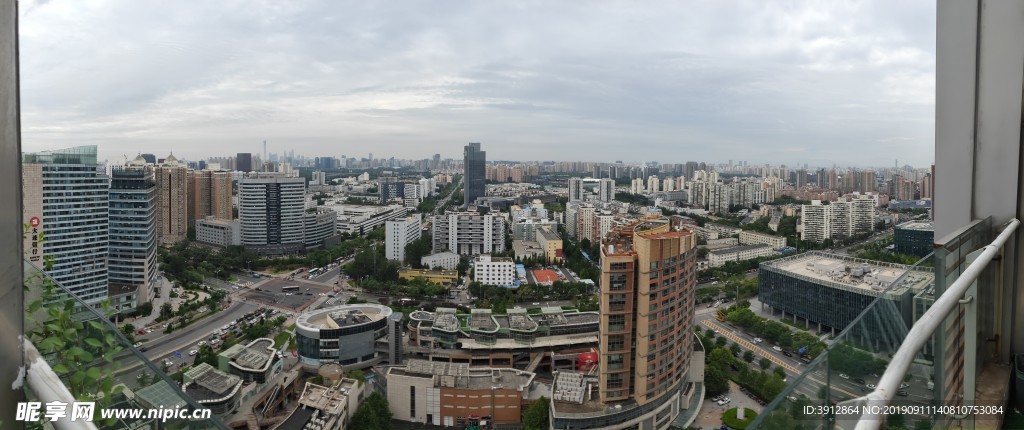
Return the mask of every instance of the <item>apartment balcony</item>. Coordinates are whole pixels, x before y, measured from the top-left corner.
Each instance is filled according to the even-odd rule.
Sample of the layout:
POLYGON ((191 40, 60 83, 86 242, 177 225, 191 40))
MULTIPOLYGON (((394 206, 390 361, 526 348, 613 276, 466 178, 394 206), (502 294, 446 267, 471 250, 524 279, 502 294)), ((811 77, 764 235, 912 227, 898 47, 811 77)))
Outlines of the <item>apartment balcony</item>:
POLYGON ((66 404, 66 415, 38 428, 73 429, 222 429, 227 428, 180 390, 180 385, 140 353, 110 320, 113 310, 88 306, 37 267, 26 261, 24 267, 25 316, 24 321, 24 352, 26 371, 23 387, 25 402, 40 402, 38 422, 47 422, 48 405, 66 404), (149 411, 154 408, 180 409, 207 419, 148 417, 149 411), (95 402, 95 413, 87 418, 72 420, 77 402, 95 402), (116 410, 141 410, 143 416, 135 418, 112 418, 103 420, 99 413, 116 410))
MULTIPOLYGON (((999 303, 1005 289, 1012 288, 1012 276, 1004 276, 1012 260, 1003 258, 1005 244, 1011 244, 1020 224, 1015 218, 997 227, 987 218, 972 223, 935 242, 935 251, 920 260, 915 267, 935 267, 935 283, 912 292, 912 297, 902 302, 878 298, 837 336, 827 349, 806 366, 800 366, 801 374, 759 415, 750 428, 812 428, 873 430, 885 427, 956 429, 997 429, 1015 407, 1007 402, 1015 388, 1018 400, 1024 397, 1024 369, 1018 356, 1017 372, 1013 372, 1012 357, 997 353, 1012 334, 1004 332, 1003 306, 999 303)), ((888 286, 885 293, 911 282, 914 271, 910 270, 888 286)))

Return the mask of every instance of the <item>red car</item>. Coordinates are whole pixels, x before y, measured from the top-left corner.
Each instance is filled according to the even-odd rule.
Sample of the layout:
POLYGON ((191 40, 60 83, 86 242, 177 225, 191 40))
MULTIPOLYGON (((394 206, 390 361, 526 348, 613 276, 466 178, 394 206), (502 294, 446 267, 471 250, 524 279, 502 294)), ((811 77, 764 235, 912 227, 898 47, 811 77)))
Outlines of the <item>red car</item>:
POLYGON ((137 334, 143 335, 146 334, 146 333, 145 329, 141 329, 139 330, 138 330, 137 334))

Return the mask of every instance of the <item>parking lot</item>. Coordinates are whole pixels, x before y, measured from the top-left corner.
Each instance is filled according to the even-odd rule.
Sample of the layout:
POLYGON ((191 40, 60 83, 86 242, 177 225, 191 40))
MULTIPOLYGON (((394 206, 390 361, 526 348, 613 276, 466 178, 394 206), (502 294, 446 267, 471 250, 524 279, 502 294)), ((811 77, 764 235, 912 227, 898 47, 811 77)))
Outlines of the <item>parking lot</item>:
POLYGON ((295 311, 303 310, 312 304, 320 295, 332 292, 333 288, 299 279, 289 280, 272 278, 255 285, 242 295, 245 300, 252 301, 295 311), (284 286, 298 286, 299 290, 290 294, 281 291, 284 286))

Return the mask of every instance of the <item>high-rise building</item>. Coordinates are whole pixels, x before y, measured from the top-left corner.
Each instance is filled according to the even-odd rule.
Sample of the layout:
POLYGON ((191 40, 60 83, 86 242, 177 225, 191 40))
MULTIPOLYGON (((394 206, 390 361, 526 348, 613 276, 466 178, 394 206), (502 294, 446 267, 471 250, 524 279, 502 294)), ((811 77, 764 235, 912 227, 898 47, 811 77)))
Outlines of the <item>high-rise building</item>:
POLYGON ((158 193, 157 197, 158 209, 157 217, 158 225, 157 231, 159 244, 163 246, 168 246, 186 239, 188 224, 188 210, 187 167, 171 154, 159 165, 155 169, 155 177, 158 193))
POLYGON ((289 177, 274 173, 250 174, 239 180, 239 216, 242 244, 248 246, 299 244, 304 242, 304 202, 305 182, 304 178, 289 177))
POLYGON ((567 182, 568 190, 568 202, 582 201, 586 199, 584 197, 585 193, 584 184, 584 179, 580 178, 569 178, 567 182))
POLYGON ((82 146, 67 149, 23 154, 22 167, 24 219, 28 229, 23 250, 29 261, 46 270, 48 275, 89 304, 97 304, 108 297, 108 227, 109 179, 104 173, 103 167, 97 164, 96 146, 82 146), (60 197, 43 199, 46 196, 60 197))
POLYGON ((420 238, 422 234, 422 221, 421 214, 416 214, 405 218, 395 220, 387 221, 385 225, 385 255, 387 259, 396 261, 403 262, 405 257, 405 247, 410 243, 420 238))
POLYGON ((614 200, 615 194, 615 179, 606 178, 599 181, 598 190, 598 200, 604 202, 610 202, 614 200))
MULTIPOLYGON (((694 293, 696 281, 695 254, 696 236, 688 231, 671 231, 668 219, 660 218, 640 221, 617 228, 602 241, 601 249, 599 370, 597 390, 601 404, 624 404, 623 409, 636 408, 597 415, 606 415, 600 423, 559 411, 560 404, 555 403, 554 428, 629 428, 668 429, 680 412, 680 400, 694 376, 690 374, 694 350, 694 293)), ((703 357, 693 366, 701 370, 703 357)))
POLYGON ((114 166, 111 171, 111 178, 109 194, 109 240, 108 277, 111 288, 125 289, 137 292, 138 301, 134 303, 117 303, 118 311, 126 311, 134 308, 137 303, 146 302, 152 299, 155 292, 149 288, 156 275, 157 263, 157 236, 156 232, 157 214, 157 190, 153 172, 145 167, 147 161, 140 156, 125 166, 114 166))
POLYGON ((485 164, 486 166, 486 153, 480 149, 480 143, 470 143, 464 147, 464 206, 468 207, 469 205, 474 203, 477 198, 485 197, 486 193, 485 164))
POLYGON ((660 181, 657 176, 649 176, 647 182, 647 193, 655 193, 659 191, 659 187, 660 181))
POLYGON ((251 153, 237 153, 235 162, 236 170, 239 171, 248 173, 253 171, 253 162, 251 153))
POLYGON ((232 220, 232 177, 230 172, 224 171, 200 170, 189 170, 187 174, 188 190, 188 221, 190 226, 194 226, 195 222, 210 216, 220 219, 232 220))
POLYGON ((432 220, 432 254, 447 250, 455 252, 461 255, 474 255, 495 253, 505 251, 505 221, 501 216, 492 214, 482 215, 472 212, 465 212, 461 213, 450 213, 443 215, 435 215, 432 220))
POLYGON ((803 205, 801 209, 801 240, 806 241, 821 242, 832 237, 831 228, 833 224, 831 221, 833 217, 832 211, 833 205, 823 205, 820 200, 814 200, 811 205, 803 205))

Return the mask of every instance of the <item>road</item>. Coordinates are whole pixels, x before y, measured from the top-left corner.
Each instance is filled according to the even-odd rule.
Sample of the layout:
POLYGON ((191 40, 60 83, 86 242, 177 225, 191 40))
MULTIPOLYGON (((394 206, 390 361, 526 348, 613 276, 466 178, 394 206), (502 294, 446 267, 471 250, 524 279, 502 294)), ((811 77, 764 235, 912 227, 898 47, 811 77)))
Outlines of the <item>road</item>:
MULTIPOLYGON (((786 371, 788 383, 793 383, 795 377, 808 370, 806 365, 794 357, 787 357, 766 343, 754 343, 752 336, 729 324, 717 321, 714 317, 716 309, 706 309, 702 308, 697 311, 695 318, 701 328, 711 328, 745 350, 753 351, 756 356, 766 357, 776 365, 781 367, 786 371)), ((848 379, 841 378, 838 372, 827 374, 825 365, 820 365, 815 370, 811 371, 793 391, 794 395, 803 395, 810 399, 819 399, 820 387, 827 385, 831 388, 831 399, 845 400, 867 394, 871 390, 865 385, 877 383, 877 377, 867 377, 864 384, 848 379)), ((897 397, 897 399, 927 404, 933 393, 927 389, 927 378, 913 377, 909 383, 908 396, 897 397)))
POLYGON ((463 182, 463 176, 459 176, 459 180, 453 188, 451 192, 446 195, 443 200, 437 202, 433 211, 433 214, 439 214, 440 212, 445 206, 450 199, 452 195, 454 195, 455 191, 458 190, 463 182))

